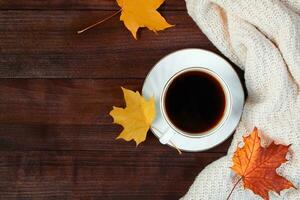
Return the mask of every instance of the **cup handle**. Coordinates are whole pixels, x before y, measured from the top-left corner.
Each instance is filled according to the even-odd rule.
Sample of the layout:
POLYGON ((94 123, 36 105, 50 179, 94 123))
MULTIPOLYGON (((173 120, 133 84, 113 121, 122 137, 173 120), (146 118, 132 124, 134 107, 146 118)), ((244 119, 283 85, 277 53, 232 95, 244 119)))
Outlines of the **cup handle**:
POLYGON ((163 133, 160 138, 160 140, 159 138, 160 143, 164 144, 164 145, 168 143, 173 136, 174 134, 174 130, 171 129, 173 128, 168 127, 167 131, 163 132, 163 133))

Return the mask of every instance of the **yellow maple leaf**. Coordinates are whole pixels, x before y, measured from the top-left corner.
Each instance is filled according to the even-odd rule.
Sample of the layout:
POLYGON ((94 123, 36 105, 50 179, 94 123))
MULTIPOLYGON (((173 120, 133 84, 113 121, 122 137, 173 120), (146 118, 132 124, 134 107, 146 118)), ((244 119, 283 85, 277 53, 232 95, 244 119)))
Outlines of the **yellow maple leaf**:
POLYGON ((150 30, 154 31, 155 32, 160 31, 173 26, 173 25, 169 24, 160 14, 157 10, 165 0, 117 0, 118 5, 121 7, 122 11, 121 15, 120 20, 123 21, 127 29, 130 30, 134 38, 137 39, 137 30, 141 27, 146 27, 150 30))
POLYGON ((114 107, 110 114, 113 118, 115 123, 122 125, 124 129, 116 139, 120 139, 121 138, 127 141, 134 140, 137 145, 144 141, 146 138, 147 133, 155 117, 155 102, 153 96, 151 99, 147 100, 141 96, 139 92, 134 92, 128 89, 122 88, 123 93, 126 104, 125 108, 114 107))

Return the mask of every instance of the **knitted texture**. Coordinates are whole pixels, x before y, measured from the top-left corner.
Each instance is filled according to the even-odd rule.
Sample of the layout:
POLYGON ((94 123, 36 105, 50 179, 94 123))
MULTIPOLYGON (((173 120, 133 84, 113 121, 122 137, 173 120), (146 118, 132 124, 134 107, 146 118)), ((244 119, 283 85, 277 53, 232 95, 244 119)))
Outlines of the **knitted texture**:
MULTIPOLYGON (((241 121, 236 131, 231 145, 226 156, 207 166, 198 176, 182 200, 225 200, 230 192, 236 180, 236 176, 229 167, 232 166, 232 157, 243 134, 248 133, 256 126, 262 131, 263 146, 269 142, 268 137, 280 144, 291 144, 291 152, 288 156, 289 161, 276 170, 281 175, 292 182, 296 187, 300 188, 300 83, 300 0, 186 0, 188 12, 200 28, 220 51, 245 72, 245 80, 248 94, 241 121)), ((243 188, 241 182, 231 195, 231 200, 257 200, 262 199, 251 191, 243 188)), ((300 190, 291 189, 282 191, 280 196, 273 192, 269 192, 270 200, 300 200, 300 190)))

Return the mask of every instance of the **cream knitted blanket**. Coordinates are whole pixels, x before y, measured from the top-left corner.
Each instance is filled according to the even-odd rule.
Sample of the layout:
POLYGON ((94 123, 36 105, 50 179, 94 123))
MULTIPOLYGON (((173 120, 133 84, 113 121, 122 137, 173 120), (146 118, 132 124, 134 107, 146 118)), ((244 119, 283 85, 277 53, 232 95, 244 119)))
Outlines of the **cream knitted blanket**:
MULTIPOLYGON (((229 168, 232 164, 231 159, 239 141, 241 141, 243 134, 252 130, 255 125, 261 129, 264 135, 284 144, 292 144, 292 152, 287 163, 282 165, 277 172, 292 182, 298 189, 300 186, 300 87, 300 0, 186 0, 188 12, 201 29, 219 50, 239 67, 244 70, 248 96, 241 121, 235 134, 227 155, 206 167, 198 176, 186 195, 181 199, 186 200, 225 200, 233 186, 232 178, 234 174, 229 168)), ((261 198, 248 189, 244 190, 241 183, 231 196, 232 200, 257 200, 261 198)), ((273 192, 269 192, 271 200, 300 200, 300 190, 291 189, 282 191, 280 197, 273 192)))

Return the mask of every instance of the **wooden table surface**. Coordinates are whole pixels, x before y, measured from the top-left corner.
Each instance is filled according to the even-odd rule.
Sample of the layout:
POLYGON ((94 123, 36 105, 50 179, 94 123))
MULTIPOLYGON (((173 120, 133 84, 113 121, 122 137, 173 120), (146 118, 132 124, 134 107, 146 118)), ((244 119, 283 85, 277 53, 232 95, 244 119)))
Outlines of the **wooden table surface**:
POLYGON ((160 144, 153 134, 149 133, 146 141, 137 148, 134 143, 114 139, 122 128, 112 124, 112 119, 108 115, 113 105, 122 106, 123 102, 120 86, 140 91, 145 77, 153 65, 164 55, 183 48, 203 48, 219 53, 187 14, 184 0, 167 0, 160 10, 169 22, 177 26, 157 34, 144 29, 139 32, 139 40, 135 41, 117 17, 82 35, 77 35, 76 31, 109 15, 119 9, 114 0, 2 0, 0 4, 0 148, 0 199, 56 199, 114 199, 118 200, 177 199, 184 195, 198 173, 207 165, 225 154, 231 139, 214 148, 204 152, 178 154, 174 149, 160 144))

